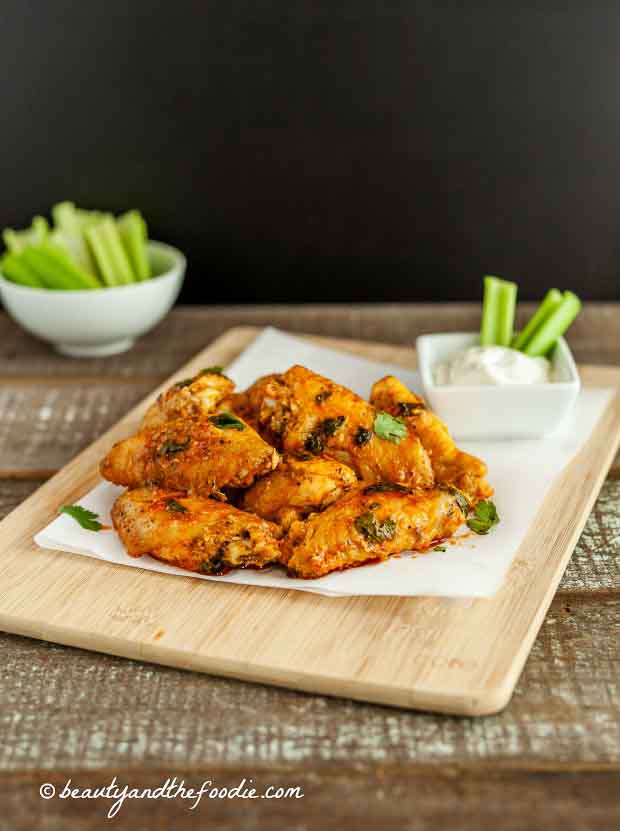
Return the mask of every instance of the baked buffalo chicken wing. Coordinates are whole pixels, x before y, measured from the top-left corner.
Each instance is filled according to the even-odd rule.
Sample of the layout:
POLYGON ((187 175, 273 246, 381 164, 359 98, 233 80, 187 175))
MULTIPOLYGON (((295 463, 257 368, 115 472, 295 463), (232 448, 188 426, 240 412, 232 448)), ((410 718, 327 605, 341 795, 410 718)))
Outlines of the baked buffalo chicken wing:
POLYGON ((316 578, 335 570, 340 570, 368 562, 386 560, 389 556, 408 550, 424 551, 441 540, 452 535, 465 519, 468 508, 467 500, 455 489, 441 489, 411 490, 391 485, 363 487, 339 500, 321 513, 311 515, 307 520, 294 523, 282 545, 282 560, 291 575, 307 578, 316 578))
POLYGON ((143 419, 141 428, 157 427, 168 421, 181 418, 186 419, 194 419, 206 416, 212 413, 228 398, 232 395, 234 388, 234 383, 220 372, 219 368, 213 367, 202 371, 195 376, 178 382, 158 396, 157 400, 148 409, 143 419))
POLYGON ((259 476, 266 474, 275 468, 279 460, 278 452, 269 445, 244 421, 228 412, 200 419, 168 421, 159 426, 142 430, 137 434, 114 445, 101 464, 101 476, 114 483, 132 488, 154 485, 204 496, 218 493, 224 488, 246 488, 259 476))
POLYGON ((276 470, 255 482, 243 495, 242 505, 244 509, 276 522, 286 529, 295 521, 314 511, 320 511, 341 497, 346 490, 357 484, 357 478, 353 470, 341 463, 330 459, 316 458, 308 454, 301 458, 285 457, 276 470))
POLYGON ((373 406, 346 388, 297 364, 283 374, 260 379, 238 399, 239 412, 250 418, 262 434, 288 454, 297 455, 308 453, 333 459, 345 464, 354 470, 359 478, 369 483, 387 481, 415 487, 427 487, 433 484, 433 473, 429 457, 413 429, 405 429, 403 435, 392 441, 382 437, 374 429, 377 412, 373 406))
POLYGON ((434 473, 437 482, 453 486, 463 491, 474 504, 489 497, 493 492, 485 477, 488 467, 479 459, 457 448, 446 426, 435 413, 428 409, 423 399, 415 395, 401 382, 393 376, 387 376, 373 384, 370 401, 377 408, 402 419, 413 432, 418 436, 430 459, 434 473))
POLYGON ((141 488, 127 491, 117 498, 112 510, 113 525, 130 555, 136 557, 148 554, 171 565, 205 574, 221 574, 232 568, 265 566, 276 561, 280 554, 278 537, 280 528, 254 515, 243 512, 228 504, 205 498, 187 496, 182 493, 155 488, 141 488))

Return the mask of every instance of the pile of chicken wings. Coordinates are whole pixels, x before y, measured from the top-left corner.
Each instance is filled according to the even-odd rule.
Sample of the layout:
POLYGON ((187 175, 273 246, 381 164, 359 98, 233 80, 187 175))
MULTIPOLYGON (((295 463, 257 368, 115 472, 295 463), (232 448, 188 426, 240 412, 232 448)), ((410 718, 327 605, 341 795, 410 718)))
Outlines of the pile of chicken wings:
POLYGON ((285 373, 263 376, 244 392, 235 393, 233 382, 214 366, 172 386, 148 409, 136 435, 116 443, 101 463, 102 477, 128 489, 114 502, 112 521, 130 556, 150 555, 177 567, 206 574, 222 574, 234 568, 282 565, 292 577, 315 578, 337 570, 385 559, 406 550, 425 551, 454 534, 477 503, 491 495, 484 462, 456 448, 447 428, 422 400, 391 375, 374 383, 369 402, 329 379, 296 364, 285 373))

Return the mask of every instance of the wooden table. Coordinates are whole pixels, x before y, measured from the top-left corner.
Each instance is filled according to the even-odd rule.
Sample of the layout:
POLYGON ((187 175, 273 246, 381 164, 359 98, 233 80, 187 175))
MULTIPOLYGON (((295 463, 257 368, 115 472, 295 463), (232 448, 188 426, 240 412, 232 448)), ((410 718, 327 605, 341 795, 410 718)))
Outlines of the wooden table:
MULTIPOLYGON (((156 787, 173 775, 194 787, 209 778, 220 788, 251 779, 261 790, 269 785, 300 785, 305 795, 302 800, 205 800, 192 812, 183 800, 126 801, 116 822, 122 827, 157 829, 206 827, 231 828, 341 829, 350 821, 359 828, 478 829, 491 822, 498 828, 611 829, 620 819, 620 467, 616 460, 559 588, 509 707, 500 716, 472 719, 419 714, 210 677, 97 654, 0 633, 2 677, 0 684, 0 829, 91 829, 103 827, 109 804, 99 800, 40 799, 40 784, 104 787, 113 779, 133 787, 156 787)), ((425 331, 477 329, 479 306, 402 304, 351 306, 180 307, 128 354, 107 359, 78 361, 60 357, 0 316, 0 515, 7 513, 154 386, 220 333, 236 324, 275 325, 288 330, 406 344, 425 331)), ((620 364, 620 304, 594 304, 587 307, 571 330, 570 343, 580 362, 620 364)))

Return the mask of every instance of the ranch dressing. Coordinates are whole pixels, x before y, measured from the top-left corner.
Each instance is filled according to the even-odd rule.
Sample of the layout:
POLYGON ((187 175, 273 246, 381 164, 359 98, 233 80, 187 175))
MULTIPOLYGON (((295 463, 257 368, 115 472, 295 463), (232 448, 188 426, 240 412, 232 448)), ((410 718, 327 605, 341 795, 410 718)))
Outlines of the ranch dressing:
POLYGON ((446 363, 438 365, 435 372, 435 380, 438 385, 498 385, 547 383, 550 379, 550 362, 544 357, 532 358, 517 350, 500 346, 474 346, 458 354, 446 363))

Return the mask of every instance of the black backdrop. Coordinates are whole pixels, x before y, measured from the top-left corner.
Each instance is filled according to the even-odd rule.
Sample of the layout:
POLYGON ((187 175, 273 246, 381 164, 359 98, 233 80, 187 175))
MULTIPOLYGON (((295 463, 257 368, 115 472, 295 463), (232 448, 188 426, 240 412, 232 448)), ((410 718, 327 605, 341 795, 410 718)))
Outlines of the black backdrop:
POLYGON ((139 206, 150 221, 152 236, 180 245, 191 261, 184 301, 295 301, 477 298, 485 271, 518 280, 524 297, 537 297, 550 285, 573 289, 591 299, 620 299, 620 2, 397 0, 271 0, 81 0, 2 0, 0 7, 0 225, 19 225, 60 198, 115 210, 139 206))

